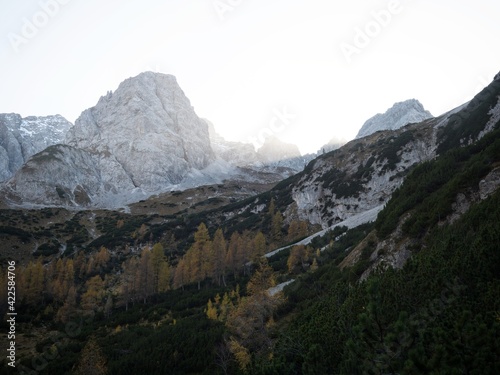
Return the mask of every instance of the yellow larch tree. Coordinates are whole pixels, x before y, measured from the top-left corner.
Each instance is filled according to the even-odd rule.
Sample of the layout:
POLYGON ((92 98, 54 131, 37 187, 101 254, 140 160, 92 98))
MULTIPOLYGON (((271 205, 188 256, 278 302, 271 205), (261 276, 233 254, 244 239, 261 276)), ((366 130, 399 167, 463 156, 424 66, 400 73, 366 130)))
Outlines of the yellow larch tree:
POLYGON ((214 281, 220 286, 221 284, 226 285, 225 276, 225 264, 227 249, 227 244, 225 239, 221 227, 215 233, 211 248, 212 252, 210 262, 211 260, 211 276, 214 281))

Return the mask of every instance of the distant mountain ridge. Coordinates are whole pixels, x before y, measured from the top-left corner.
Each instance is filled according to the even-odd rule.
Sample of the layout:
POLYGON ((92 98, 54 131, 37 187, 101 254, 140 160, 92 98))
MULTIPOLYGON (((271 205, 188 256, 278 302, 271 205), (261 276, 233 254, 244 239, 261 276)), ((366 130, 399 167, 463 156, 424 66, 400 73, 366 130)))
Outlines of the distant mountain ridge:
POLYGON ((66 133, 70 128, 73 125, 63 117, 59 115, 51 116, 42 116, 38 117, 32 116, 23 118, 18 114, 11 113, 9 114, 0 114, 0 182, 8 179, 33 155, 52 145, 63 142, 66 133))
POLYGON ((285 159, 289 159, 298 157, 302 156, 297 145, 286 143, 280 140, 275 136, 270 136, 265 139, 264 144, 256 152, 261 155, 264 159, 270 162, 276 162, 285 159))
MULTIPOLYGON (((366 152, 358 155, 358 147, 378 147, 378 136, 349 151, 329 155, 329 151, 339 148, 344 142, 334 139, 315 154, 301 155, 297 147, 283 142, 276 138, 267 138, 261 149, 255 150, 251 144, 227 141, 217 133, 210 121, 199 118, 173 75, 147 72, 123 81, 116 90, 101 97, 95 106, 83 111, 73 127, 67 121, 46 148, 39 146, 38 152, 16 164, 17 171, 11 172, 10 179, 0 188, 6 201, 15 204, 62 206, 117 208, 146 198, 152 194, 210 184, 219 184, 229 180, 263 183, 274 183, 303 170, 310 161, 316 158, 314 169, 322 169, 313 182, 304 180, 301 187, 294 191, 293 199, 297 207, 291 207, 301 218, 325 227, 334 221, 371 208, 388 198, 409 166, 434 156, 436 129, 446 123, 451 112, 424 126, 427 139, 408 135, 402 130, 389 138, 402 144, 395 159, 388 147, 375 160, 366 152), (342 155, 344 159, 360 157, 351 167, 338 158, 342 155), (338 174, 338 186, 331 185, 330 178, 338 174), (386 162, 382 157, 384 152, 388 153, 386 162), (330 173, 329 177, 321 177, 321 173, 330 173), (358 191, 352 197, 349 191, 358 191), (369 188, 365 191, 360 184, 369 188), (375 171, 379 174, 367 175, 375 171)), ((415 99, 396 104, 384 114, 375 115, 365 123, 358 135, 389 129, 395 129, 420 119, 431 121, 432 115, 415 99)), ((12 139, 12 135, 3 138, 12 139)))
POLYGON ((396 103, 383 114, 377 114, 365 122, 357 134, 356 138, 360 138, 372 134, 377 131, 384 130, 396 130, 410 123, 417 123, 433 117, 429 111, 425 110, 422 104, 417 99, 410 99, 405 101, 396 103))
POLYGON ((283 178, 291 174, 301 171, 307 163, 315 157, 315 154, 302 155, 296 145, 283 142, 278 138, 274 136, 270 136, 266 138, 263 145, 256 151, 252 144, 225 140, 222 136, 217 133, 213 124, 205 119, 208 125, 212 148, 217 156, 231 164, 240 167, 257 171, 268 172, 281 174, 283 178))

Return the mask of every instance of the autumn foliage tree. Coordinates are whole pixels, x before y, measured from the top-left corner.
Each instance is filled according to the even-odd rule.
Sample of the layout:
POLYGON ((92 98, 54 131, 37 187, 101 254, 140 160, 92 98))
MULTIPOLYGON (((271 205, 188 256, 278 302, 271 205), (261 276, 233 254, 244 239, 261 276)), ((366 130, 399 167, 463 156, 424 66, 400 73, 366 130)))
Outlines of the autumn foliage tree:
POLYGON ((290 242, 301 239, 307 236, 308 231, 307 222, 303 221, 292 220, 289 225, 288 230, 287 237, 287 241, 290 242))
POLYGON ((20 296, 20 300, 29 305, 37 305, 43 301, 45 286, 46 286, 45 279, 46 274, 40 257, 35 263, 31 262, 24 268, 20 268, 20 274, 17 292, 20 296))
POLYGON ((305 270, 309 263, 308 263, 311 257, 312 249, 303 245, 297 245, 292 247, 290 254, 288 258, 287 263, 288 270, 291 274, 296 271, 300 268, 301 270, 305 270))
POLYGON ((171 267, 165 255, 163 246, 158 242, 152 248, 146 247, 142 250, 139 257, 132 257, 123 263, 122 268, 122 273, 120 279, 120 290, 121 302, 128 310, 129 303, 139 301, 146 303, 151 296, 155 294, 164 292, 170 289, 171 277, 171 267))
POLYGON ((105 297, 104 283, 103 279, 98 275, 97 275, 87 280, 85 284, 86 291, 82 294, 81 299, 81 307, 85 310, 90 310, 95 311, 99 310, 102 306, 104 295, 105 297))
POLYGON ((151 259, 150 257, 152 275, 153 291, 155 293, 163 292, 170 289, 170 267, 165 255, 163 246, 159 242, 152 247, 151 253, 151 259))
POLYGON ((261 231, 259 231, 255 236, 252 242, 252 253, 251 260, 255 262, 265 254, 267 250, 266 242, 266 238, 265 237, 261 231))
POLYGON ((226 271, 225 263, 227 250, 227 243, 225 239, 223 234, 222 229, 219 228, 215 233, 211 248, 212 252, 210 257, 211 265, 211 276, 214 281, 220 286, 222 284, 226 285, 226 279, 225 281, 226 271))
POLYGON ((275 203, 274 198, 271 198, 270 202, 268 206, 268 213, 272 219, 273 215, 274 216, 276 208, 275 207, 275 203))
POLYGON ((240 241, 240 234, 234 231, 230 238, 229 245, 225 260, 225 268, 227 273, 232 273, 235 279, 238 275, 239 262, 238 255, 238 248, 240 241))
POLYGON ((54 301, 61 303, 65 302, 67 296, 70 289, 75 286, 74 283, 75 276, 74 263, 72 259, 61 259, 60 257, 56 263, 55 270, 52 270, 53 272, 49 288, 51 290, 54 301))
POLYGON ((76 299, 77 295, 75 286, 72 286, 69 290, 67 294, 63 305, 59 309, 57 313, 56 318, 59 322, 67 323, 70 317, 77 307, 77 303, 76 299))
MULTIPOLYGON (((195 240, 193 244, 179 261, 174 274, 174 288, 178 288, 182 287, 188 283, 197 283, 199 290, 202 281, 209 277, 219 286, 226 283, 226 277, 229 272, 237 273, 239 253, 238 255, 239 244, 231 242, 229 248, 220 227, 216 232, 212 241, 205 223, 200 223, 194 236, 195 240)), ((231 240, 238 242, 237 237, 232 237, 231 240)))
POLYGON ((248 231, 245 231, 239 238, 236 257, 238 269, 243 272, 243 275, 247 275, 248 271, 247 264, 251 261, 252 245, 251 237, 248 231))
POLYGON ((189 249, 185 255, 185 259, 189 281, 190 282, 196 282, 198 285, 198 289, 200 289, 201 283, 209 274, 210 270, 210 255, 212 246, 207 228, 205 224, 201 223, 198 227, 197 231, 194 236, 195 240, 194 244, 189 249))
POLYGON ((183 257, 178 262, 177 266, 175 267, 173 281, 173 287, 174 289, 178 289, 180 288, 184 289, 184 286, 188 283, 188 279, 186 263, 183 257))
POLYGON ((271 235, 274 242, 279 243, 282 239, 282 234, 283 218, 282 214, 278 211, 272 216, 271 227, 271 235))
POLYGON ((141 253, 140 259, 136 273, 137 284, 138 294, 139 298, 146 304, 148 297, 154 293, 153 278, 153 272, 151 258, 151 252, 148 248, 144 248, 141 253))
POLYGON ((248 296, 241 299, 236 308, 232 309, 227 318, 226 326, 230 334, 230 339, 228 345, 231 352, 242 370, 246 371, 250 362, 250 352, 260 356, 264 356, 270 354, 271 344, 270 331, 273 325, 273 316, 278 306, 283 301, 280 293, 271 296, 268 292, 268 289, 275 285, 275 281, 273 271, 267 262, 267 258, 261 258, 254 274, 251 278, 247 285, 247 290, 248 296))
POLYGON ((125 307, 127 311, 130 303, 135 301, 138 294, 138 283, 136 278, 138 265, 139 261, 137 258, 133 257, 124 262, 122 266, 122 272, 120 280, 120 293, 122 301, 125 307))
POLYGON ((105 375, 107 372, 106 359, 102 353, 101 349, 94 337, 91 337, 86 344, 81 353, 79 362, 74 373, 76 375, 105 375))
POLYGON ((214 320, 218 320, 222 322, 226 321, 229 313, 239 304, 241 299, 240 292, 239 284, 229 293, 225 292, 222 298, 217 294, 213 302, 210 298, 205 311, 208 318, 214 320))
POLYGON ((97 254, 96 253, 94 267, 97 272, 102 273, 105 269, 107 265, 110 260, 110 255, 109 251, 106 247, 102 246, 97 254))
POLYGON ((267 295, 267 290, 272 287, 276 285, 273 268, 268 264, 267 258, 260 258, 255 271, 247 285, 247 293, 251 296, 267 295))

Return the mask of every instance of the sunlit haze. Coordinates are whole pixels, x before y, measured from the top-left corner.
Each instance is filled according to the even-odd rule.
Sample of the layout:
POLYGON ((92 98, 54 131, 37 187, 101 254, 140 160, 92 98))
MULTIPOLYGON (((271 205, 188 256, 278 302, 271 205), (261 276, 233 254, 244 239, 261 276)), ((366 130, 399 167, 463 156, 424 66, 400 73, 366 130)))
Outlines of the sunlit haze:
POLYGON ((174 75, 199 116, 211 120, 219 133, 229 140, 253 141, 271 132, 284 141, 297 144, 303 153, 315 151, 334 137, 352 139, 368 118, 391 107, 395 102, 416 98, 435 116, 464 103, 488 83, 500 69, 500 50, 498 46, 500 34, 500 2, 496 0, 417 0, 362 1, 302 0, 151 0, 147 1, 89 0, 32 0, 14 1, 0 0, 0 113, 16 112, 23 116, 61 114, 73 123, 83 110, 96 104, 100 96, 117 88, 120 82, 143 71, 155 71, 174 75))

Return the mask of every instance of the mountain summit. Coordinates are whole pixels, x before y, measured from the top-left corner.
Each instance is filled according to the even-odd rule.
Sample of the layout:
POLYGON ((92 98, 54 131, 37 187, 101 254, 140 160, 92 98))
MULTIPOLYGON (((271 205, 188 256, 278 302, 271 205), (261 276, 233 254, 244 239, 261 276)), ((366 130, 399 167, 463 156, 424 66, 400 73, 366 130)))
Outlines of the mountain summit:
POLYGON ((73 127, 68 130, 64 144, 54 145, 32 156, 5 185, 5 196, 13 202, 44 205, 117 207, 127 202, 139 200, 156 192, 165 191, 197 175, 215 161, 215 156, 210 144, 207 124, 197 116, 189 100, 179 86, 174 76, 150 72, 146 72, 122 82, 114 93, 110 92, 100 98, 95 106, 82 112, 73 127))
POLYGON ((270 136, 265 139, 264 144, 256 152, 263 157, 266 161, 273 162, 295 158, 297 158, 301 156, 299 149, 296 145, 283 142, 275 136, 270 136))
POLYGON ((66 144, 94 153, 111 154, 130 177, 134 185, 150 191, 162 189, 167 185, 180 183, 191 168, 200 170, 208 166, 215 158, 210 143, 207 124, 197 116, 189 100, 179 86, 174 76, 150 72, 146 72, 122 82, 114 93, 109 92, 106 96, 101 97, 97 105, 84 111, 66 137, 66 144))
POLYGON ((429 111, 425 110, 422 104, 417 99, 410 99, 405 101, 396 103, 383 114, 378 114, 367 120, 363 125, 355 138, 361 138, 381 130, 396 130, 410 123, 417 123, 433 117, 429 111))

